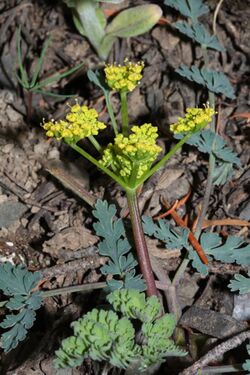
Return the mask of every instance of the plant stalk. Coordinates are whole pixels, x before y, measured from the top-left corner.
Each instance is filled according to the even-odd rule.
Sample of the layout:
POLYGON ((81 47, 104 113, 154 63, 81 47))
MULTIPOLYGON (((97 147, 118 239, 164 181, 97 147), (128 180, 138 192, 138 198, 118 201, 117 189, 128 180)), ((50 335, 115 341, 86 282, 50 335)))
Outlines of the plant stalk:
POLYGON ((91 135, 89 136, 88 137, 89 140, 95 148, 99 153, 101 152, 102 148, 98 141, 96 140, 94 136, 91 135))
POLYGON ((98 160, 97 160, 84 150, 76 144, 68 143, 71 148, 72 148, 89 161, 100 169, 105 173, 110 176, 110 177, 124 188, 125 191, 127 188, 127 186, 122 179, 110 170, 99 163, 98 160))
POLYGON ((127 93, 126 91, 122 91, 120 92, 121 104, 121 109, 122 127, 122 134, 126 136, 129 134, 129 125, 128 110, 127 97, 127 93))
POLYGON ((152 295, 158 296, 158 294, 154 277, 147 246, 141 220, 136 192, 136 190, 126 190, 126 192, 131 221, 134 240, 139 264, 142 274, 147 286, 147 296, 154 296, 152 295))
POLYGON ((105 97, 106 104, 110 118, 115 135, 117 136, 119 132, 118 133, 118 128, 115 116, 114 117, 114 112, 111 104, 110 97, 109 98, 110 94, 109 92, 105 97))

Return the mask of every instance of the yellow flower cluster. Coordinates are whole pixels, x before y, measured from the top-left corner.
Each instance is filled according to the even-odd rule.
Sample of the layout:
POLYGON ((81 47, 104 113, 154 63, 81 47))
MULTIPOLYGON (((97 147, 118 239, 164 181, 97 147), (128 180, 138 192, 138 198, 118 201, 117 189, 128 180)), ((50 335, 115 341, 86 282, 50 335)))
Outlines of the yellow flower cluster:
POLYGON ((144 66, 144 62, 134 63, 130 62, 126 59, 123 66, 119 65, 106 65, 105 70, 104 68, 107 83, 110 88, 117 91, 133 91, 141 79, 142 77, 141 71, 142 72, 144 66))
POLYGON ((205 107, 203 108, 188 108, 186 112, 187 112, 184 118, 178 118, 178 121, 170 126, 170 130, 176 134, 181 133, 195 132, 204 127, 209 123, 212 121, 212 117, 215 113, 214 108, 205 107))
POLYGON ((139 179, 151 166, 162 149, 156 144, 157 132, 158 129, 150 124, 145 124, 141 126, 133 126, 131 130, 133 132, 127 137, 121 134, 119 134, 115 137, 114 144, 109 144, 107 148, 104 151, 101 163, 105 166, 110 166, 126 180, 128 181, 131 176, 134 176, 135 180, 139 179))
POLYGON ((80 106, 78 103, 71 107, 70 113, 66 116, 66 120, 54 121, 50 121, 43 124, 43 127, 46 131, 46 135, 49 137, 55 137, 56 139, 60 139, 64 138, 72 142, 76 142, 86 137, 93 135, 97 135, 99 130, 106 128, 106 126, 104 123, 97 120, 98 114, 95 109, 90 109, 86 106, 80 106))

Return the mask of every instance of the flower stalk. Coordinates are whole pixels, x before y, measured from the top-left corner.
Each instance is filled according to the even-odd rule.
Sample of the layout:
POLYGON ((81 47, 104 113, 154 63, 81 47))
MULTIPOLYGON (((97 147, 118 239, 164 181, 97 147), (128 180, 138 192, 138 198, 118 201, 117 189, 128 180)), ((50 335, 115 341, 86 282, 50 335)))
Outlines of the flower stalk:
POLYGON ((122 134, 126 136, 129 134, 129 122, 128 113, 127 96, 127 92, 125 91, 121 91, 120 95, 121 101, 121 110, 122 128, 122 134))
POLYGON ((141 220, 136 192, 135 188, 134 190, 127 189, 126 193, 130 215, 134 241, 137 254, 138 260, 142 274, 147 286, 147 295, 149 296, 158 295, 156 285, 150 260, 147 246, 141 220))

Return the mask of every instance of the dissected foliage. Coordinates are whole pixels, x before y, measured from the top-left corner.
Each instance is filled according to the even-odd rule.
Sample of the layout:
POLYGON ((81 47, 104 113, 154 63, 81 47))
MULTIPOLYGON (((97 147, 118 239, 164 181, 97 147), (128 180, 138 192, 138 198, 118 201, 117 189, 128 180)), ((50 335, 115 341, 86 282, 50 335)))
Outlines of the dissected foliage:
POLYGON ((231 280, 229 284, 229 289, 230 287, 231 291, 239 291, 239 294, 245 294, 250 292, 250 271, 248 271, 248 273, 247 277, 240 274, 236 274, 234 275, 234 279, 231 280))
MULTIPOLYGON (((236 263, 240 265, 250 265, 250 245, 244 245, 244 241, 242 238, 234 236, 228 236, 225 241, 216 233, 205 233, 200 236, 200 243, 207 256, 211 256, 216 260, 226 263, 236 263)), ((176 248, 184 248, 188 250, 188 258, 192 261, 192 265, 196 270, 202 274, 207 275, 208 271, 207 266, 202 263, 198 255, 188 241, 188 235, 189 231, 187 229, 179 227, 173 227, 167 222, 163 220, 160 220, 156 223, 153 222, 152 218, 148 217, 143 217, 144 225, 144 232, 149 235, 159 239, 165 243, 167 248, 171 249, 176 248)))
POLYGON ((41 279, 41 275, 38 271, 33 273, 28 271, 25 266, 21 265, 16 266, 9 263, 4 263, 0 265, 0 289, 5 295, 10 297, 5 306, 8 309, 17 313, 7 314, 0 325, 3 329, 8 329, 1 337, 1 345, 6 353, 17 346, 19 342, 25 339, 27 334, 27 330, 32 327, 36 317, 35 311, 41 307, 42 301, 41 293, 39 291, 35 292, 33 291, 37 286, 41 279))
POLYGON ((200 69, 194 65, 190 68, 184 64, 181 64, 179 68, 175 70, 180 75, 187 79, 205 87, 210 91, 217 94, 223 94, 227 97, 231 99, 235 99, 234 90, 232 87, 230 82, 224 73, 205 68, 200 69))
POLYGON ((55 363, 57 368, 73 367, 80 364, 84 359, 89 357, 94 360, 99 361, 105 360, 114 366, 125 369, 132 365, 138 364, 138 368, 142 371, 153 364, 162 362, 168 356, 179 356, 187 354, 179 349, 170 338, 176 326, 176 321, 173 315, 167 314, 160 317, 161 307, 159 300, 155 297, 146 298, 144 294, 136 290, 120 289, 111 293, 107 298, 116 312, 111 311, 99 310, 95 309, 90 312, 77 321, 72 324, 74 335, 64 340, 61 347, 56 353, 57 357, 55 363), (131 320, 134 319, 141 321, 141 332, 143 339, 139 344, 136 339, 137 333, 131 320), (120 319, 116 311, 123 315, 120 319))
POLYGON ((110 257, 110 261, 100 269, 104 275, 112 275, 115 277, 119 276, 119 279, 115 278, 106 281, 111 290, 121 288, 145 290, 145 285, 141 275, 136 275, 135 269, 137 262, 131 250, 131 247, 126 236, 124 225, 122 219, 115 219, 116 209, 114 205, 108 205, 107 201, 98 200, 95 206, 95 209, 92 214, 99 220, 93 225, 97 235, 104 239, 99 243, 98 248, 100 255, 110 257))
MULTIPOLYGON (((240 166, 240 159, 236 154, 227 144, 223 138, 214 132, 209 129, 205 129, 200 132, 198 132, 185 142, 188 144, 194 146, 203 153, 212 154, 214 155, 216 162, 213 174, 213 184, 218 185, 224 184, 228 180, 232 177, 233 173, 233 165, 240 166)), ((183 136, 177 134, 175 138, 179 139, 183 136)))

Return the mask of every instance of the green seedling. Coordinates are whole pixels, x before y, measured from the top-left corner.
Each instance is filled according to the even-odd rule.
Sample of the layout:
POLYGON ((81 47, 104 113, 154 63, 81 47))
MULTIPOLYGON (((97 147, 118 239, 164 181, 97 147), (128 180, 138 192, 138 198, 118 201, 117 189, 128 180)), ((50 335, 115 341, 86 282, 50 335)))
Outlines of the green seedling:
POLYGON ((60 98, 71 97, 75 95, 65 95, 57 94, 44 90, 44 88, 66 77, 80 69, 84 64, 82 63, 68 70, 63 73, 59 73, 55 74, 48 78, 44 79, 40 79, 40 75, 47 51, 51 42, 51 36, 46 40, 43 47, 37 63, 32 74, 31 79, 23 63, 23 59, 21 45, 21 25, 17 32, 16 48, 17 54, 17 62, 19 73, 15 73, 18 81, 27 95, 27 117, 30 121, 32 114, 32 102, 33 94, 40 94, 60 98))
MULTIPOLYGON (((117 38, 126 38, 140 35, 150 30, 158 21, 162 15, 162 11, 160 7, 154 4, 147 4, 126 9, 120 12, 108 23, 105 15, 102 9, 99 5, 100 1, 86 0, 63 0, 72 10, 74 23, 80 34, 86 37, 90 42, 97 52, 100 58, 106 60, 114 43, 117 38)), ((103 1, 109 3, 120 3, 123 1, 115 0, 108 1, 103 1)))

